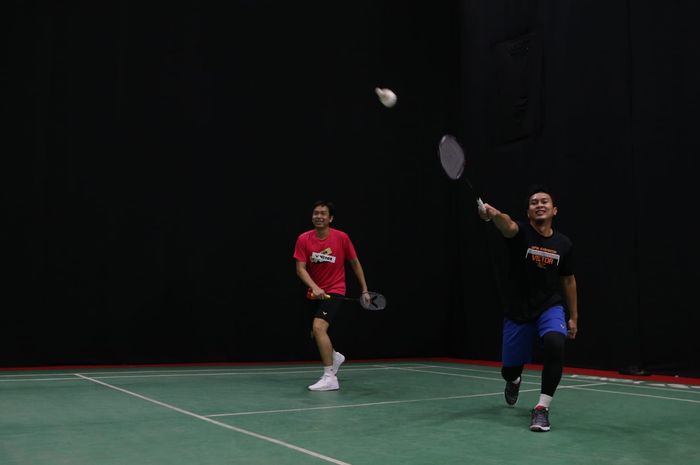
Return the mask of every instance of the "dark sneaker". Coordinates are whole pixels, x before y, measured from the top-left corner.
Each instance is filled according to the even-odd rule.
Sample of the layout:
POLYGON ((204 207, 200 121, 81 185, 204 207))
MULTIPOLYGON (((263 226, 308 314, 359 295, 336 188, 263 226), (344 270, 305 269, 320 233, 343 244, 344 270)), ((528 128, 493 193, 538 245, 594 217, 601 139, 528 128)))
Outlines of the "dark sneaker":
POLYGON ((507 404, 511 406, 515 405, 518 399, 519 391, 520 386, 521 382, 518 383, 506 382, 505 391, 504 389, 505 400, 507 404))
POLYGON ((538 406, 532 410, 531 415, 531 421, 530 430, 537 432, 546 432, 550 430, 550 424, 548 416, 548 409, 542 406, 538 406))

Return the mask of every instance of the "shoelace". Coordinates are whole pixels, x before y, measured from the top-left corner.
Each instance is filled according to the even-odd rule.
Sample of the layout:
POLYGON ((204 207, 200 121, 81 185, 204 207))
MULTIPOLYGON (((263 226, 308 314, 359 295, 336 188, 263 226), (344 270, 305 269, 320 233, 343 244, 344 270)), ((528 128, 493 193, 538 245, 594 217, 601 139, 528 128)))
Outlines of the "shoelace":
POLYGON ((533 421, 537 423, 546 423, 548 420, 548 412, 546 409, 542 408, 543 409, 533 409, 532 415, 533 417, 533 421))

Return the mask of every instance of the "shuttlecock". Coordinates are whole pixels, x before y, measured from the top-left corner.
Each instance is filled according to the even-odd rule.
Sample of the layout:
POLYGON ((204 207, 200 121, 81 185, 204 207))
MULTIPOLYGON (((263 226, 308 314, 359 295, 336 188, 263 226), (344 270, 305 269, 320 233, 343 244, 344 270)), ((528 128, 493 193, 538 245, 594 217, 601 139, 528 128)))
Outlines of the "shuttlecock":
POLYGON ((395 93, 391 90, 387 88, 375 88, 375 91, 380 101, 385 107, 390 108, 394 106, 397 101, 397 97, 395 93))

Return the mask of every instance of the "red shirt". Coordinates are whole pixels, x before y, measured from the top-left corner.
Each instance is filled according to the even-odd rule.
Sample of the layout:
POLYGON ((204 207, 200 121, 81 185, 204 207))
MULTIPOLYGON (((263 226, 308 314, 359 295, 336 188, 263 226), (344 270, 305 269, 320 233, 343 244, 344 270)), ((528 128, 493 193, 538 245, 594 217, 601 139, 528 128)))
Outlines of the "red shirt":
MULTIPOLYGON (((306 269, 313 281, 327 293, 336 293, 342 295, 346 294, 345 271, 345 261, 356 259, 357 257, 354 247, 348 235, 342 231, 330 228, 328 236, 324 239, 319 239, 316 235, 316 231, 312 230, 302 233, 297 239, 294 252, 294 257, 297 261, 306 263, 306 269)), ((312 294, 310 288, 307 292, 307 298, 312 294)))

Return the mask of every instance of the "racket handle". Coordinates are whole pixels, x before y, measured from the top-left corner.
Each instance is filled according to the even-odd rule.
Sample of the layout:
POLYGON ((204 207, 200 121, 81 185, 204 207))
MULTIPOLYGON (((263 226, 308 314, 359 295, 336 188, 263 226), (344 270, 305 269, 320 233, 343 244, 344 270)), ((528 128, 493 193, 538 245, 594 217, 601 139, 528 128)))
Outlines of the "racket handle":
MULTIPOLYGON (((486 212, 486 210, 483 202, 481 198, 479 197, 478 196, 476 201, 478 206, 478 209, 480 213, 485 214, 486 212)), ((487 222, 490 221, 491 221, 490 218, 483 220, 487 222)))

